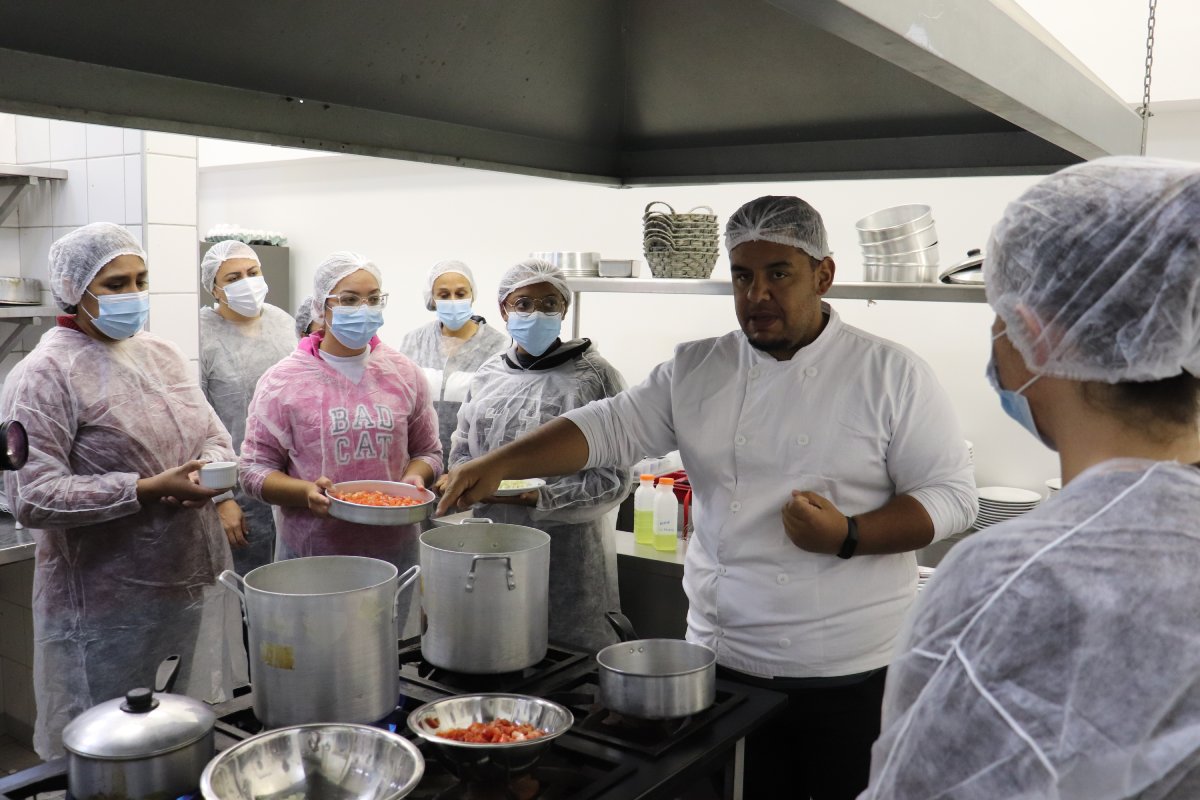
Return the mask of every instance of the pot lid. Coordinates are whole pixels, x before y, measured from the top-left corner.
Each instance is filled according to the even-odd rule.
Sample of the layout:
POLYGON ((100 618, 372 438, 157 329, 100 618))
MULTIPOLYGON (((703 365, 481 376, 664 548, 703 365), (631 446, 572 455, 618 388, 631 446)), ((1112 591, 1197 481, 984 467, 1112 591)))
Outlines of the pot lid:
POLYGON ((84 712, 69 723, 63 731, 64 747, 73 754, 92 758, 117 760, 144 758, 183 748, 202 738, 212 730, 216 717, 206 704, 187 696, 165 693, 153 693, 150 689, 140 688, 129 691, 125 696, 102 703, 84 712))
MULTIPOLYGON (((945 268, 939 276, 939 281, 947 283, 953 283, 961 281, 950 280, 951 276, 961 273, 974 272, 982 272, 984 258, 980 249, 974 248, 968 251, 965 259, 945 268)), ((978 280, 970 279, 961 282, 982 283, 982 275, 980 274, 978 280)))

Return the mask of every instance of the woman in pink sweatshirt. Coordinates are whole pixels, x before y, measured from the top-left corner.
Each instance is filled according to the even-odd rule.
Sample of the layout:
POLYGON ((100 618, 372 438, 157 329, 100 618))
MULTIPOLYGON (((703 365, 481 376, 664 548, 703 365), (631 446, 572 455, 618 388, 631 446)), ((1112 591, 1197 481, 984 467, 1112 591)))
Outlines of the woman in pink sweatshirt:
POLYGON ((279 540, 275 560, 316 555, 361 555, 390 561, 402 571, 418 561, 418 526, 372 527, 330 518, 327 491, 334 483, 352 480, 387 480, 430 486, 443 469, 438 423, 424 375, 414 363, 373 336, 380 326, 387 295, 381 293, 379 269, 356 253, 339 252, 330 256, 316 270, 312 307, 315 320, 324 320, 325 328, 301 340, 299 348, 262 375, 251 403, 241 457, 241 483, 246 493, 279 507, 279 540))

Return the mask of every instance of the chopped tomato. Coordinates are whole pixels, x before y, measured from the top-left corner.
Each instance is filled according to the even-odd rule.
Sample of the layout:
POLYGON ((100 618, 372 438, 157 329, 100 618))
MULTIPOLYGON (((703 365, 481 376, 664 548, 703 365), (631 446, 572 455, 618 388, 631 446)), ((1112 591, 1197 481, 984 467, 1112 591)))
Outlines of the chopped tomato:
POLYGON ((389 495, 379 491, 360 491, 356 492, 340 493, 332 492, 331 496, 342 501, 360 505, 382 507, 401 507, 421 505, 422 501, 418 499, 399 496, 389 495))
MULTIPOLYGON (((484 743, 495 744, 525 741, 545 736, 547 733, 527 723, 518 724, 504 718, 500 718, 488 723, 476 722, 465 728, 459 728, 438 732, 437 736, 448 739, 468 743, 484 743)), ((437 727, 436 721, 431 721, 431 727, 437 727)))

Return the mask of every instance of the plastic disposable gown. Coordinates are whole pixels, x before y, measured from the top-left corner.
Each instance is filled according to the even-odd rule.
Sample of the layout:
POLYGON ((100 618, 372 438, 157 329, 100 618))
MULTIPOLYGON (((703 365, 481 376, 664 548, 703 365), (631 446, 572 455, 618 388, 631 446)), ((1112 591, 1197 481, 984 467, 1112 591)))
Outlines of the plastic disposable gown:
MULTIPOLYGON (((442 457, 435 416, 423 374, 411 361, 385 344, 373 344, 363 379, 355 385, 321 359, 317 350, 322 334, 313 333, 288 357, 265 372, 252 399, 242 452, 241 481, 244 491, 261 500, 263 482, 274 469, 309 482, 325 475, 335 483, 351 480, 401 480, 413 460, 425 461, 437 475, 441 473, 442 457)), ((276 552, 276 560, 313 555, 356 555, 385 559, 404 571, 417 562, 417 526, 375 527, 315 516, 307 508, 281 507, 279 511, 281 552, 276 552)))
POLYGON ((457 415, 473 375, 487 358, 505 350, 509 341, 507 335, 481 322, 476 333, 467 341, 441 335, 441 322, 435 321, 409 332, 401 342, 399 349, 423 370, 429 383, 439 423, 439 437, 445 454, 450 452, 452 435, 457 426, 457 415))
MULTIPOLYGON (((547 532, 551 538, 549 633, 551 640, 594 650, 617 641, 604 619, 604 612, 618 608, 613 511, 627 495, 632 484, 628 467, 590 469, 550 480, 540 491, 536 507, 499 504, 476 506, 473 515, 506 523, 524 525, 547 532)), ((490 359, 477 370, 467 397, 460 411, 450 459, 451 467, 488 453, 572 409, 618 393, 626 387, 620 373, 591 348, 560 365, 542 370, 524 370, 510 365, 501 354, 490 359)), ((567 342, 562 349, 579 345, 567 342)), ((512 350, 508 356, 517 363, 512 350)))
POLYGON ((1200 637, 1196 623, 1200 600, 1200 530, 1195 523, 1200 502, 1200 470, 1180 464, 1123 459, 1094 466, 1033 512, 970 537, 951 551, 921 599, 889 670, 883 713, 884 730, 873 749, 868 799, 1052 798, 1066 800, 1200 798, 1200 637))
POLYGON ((68 721, 94 704, 123 695, 129 688, 152 685, 157 664, 171 653, 182 656, 177 691, 208 701, 222 701, 231 685, 232 649, 245 672, 241 642, 224 637, 225 625, 239 630, 237 602, 215 577, 233 564, 220 520, 211 503, 194 510, 157 503, 143 507, 136 498, 136 482, 194 459, 232 460, 230 437, 204 399, 181 352, 174 345, 145 331, 117 343, 101 343, 78 331, 60 327, 50 330, 7 378, 0 401, 3 416, 23 422, 30 440, 29 462, 18 472, 4 473, 5 488, 18 521, 37 530, 34 584, 34 684, 38 713, 33 744, 43 758, 62 754, 61 731, 68 721))
MULTIPOLYGON (((230 322, 209 306, 200 310, 200 373, 202 390, 232 438, 234 450, 240 453, 250 402, 259 379, 266 370, 291 353, 296 347, 294 321, 285 311, 266 303, 259 318, 242 322, 230 322)), ((247 546, 232 550, 236 569, 240 575, 271 561, 275 534, 272 514, 269 506, 249 496, 238 486, 233 496, 243 510, 249 530, 247 546)))

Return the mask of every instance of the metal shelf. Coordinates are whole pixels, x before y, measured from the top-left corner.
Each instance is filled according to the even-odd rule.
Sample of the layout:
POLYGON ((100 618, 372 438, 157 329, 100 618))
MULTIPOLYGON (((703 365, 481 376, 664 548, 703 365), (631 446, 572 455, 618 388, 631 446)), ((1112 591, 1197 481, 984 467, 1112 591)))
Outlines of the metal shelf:
POLYGON ((0 186, 9 186, 13 188, 4 200, 0 202, 0 224, 2 224, 15 209, 22 194, 31 187, 39 185, 41 180, 67 180, 68 174, 67 170, 35 166, 4 164, 0 164, 0 186))
MULTIPOLYGON (((966 302, 985 303, 984 286, 940 284, 864 282, 835 283, 825 296, 830 299, 895 300, 929 302, 966 302)), ((732 295, 732 284, 726 280, 615 278, 574 278, 567 281, 573 293, 589 292, 716 295, 732 295)))
POLYGON ((31 305, 15 306, 0 306, 0 321, 16 324, 16 328, 0 343, 0 360, 6 358, 11 352, 16 343, 29 325, 41 325, 43 319, 55 317, 63 312, 56 306, 31 305))

